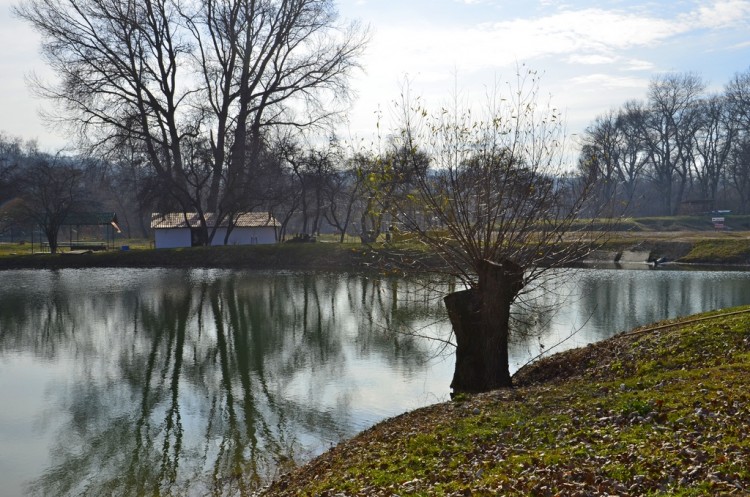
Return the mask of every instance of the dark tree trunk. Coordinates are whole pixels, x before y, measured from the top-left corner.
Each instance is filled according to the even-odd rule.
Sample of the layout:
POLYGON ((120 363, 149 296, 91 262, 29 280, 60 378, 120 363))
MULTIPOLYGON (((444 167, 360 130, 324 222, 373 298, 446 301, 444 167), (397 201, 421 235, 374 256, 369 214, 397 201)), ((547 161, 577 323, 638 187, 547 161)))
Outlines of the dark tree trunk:
POLYGON ((523 268, 510 261, 504 261, 500 264, 482 260, 478 268, 479 283, 478 287, 449 294, 444 299, 456 338, 456 363, 451 387, 454 393, 465 392, 481 392, 512 386, 509 370, 508 349, 510 306, 523 285, 523 268))
POLYGON ((45 234, 47 238, 50 251, 51 254, 56 254, 58 247, 58 233, 56 229, 49 227, 45 229, 45 234))

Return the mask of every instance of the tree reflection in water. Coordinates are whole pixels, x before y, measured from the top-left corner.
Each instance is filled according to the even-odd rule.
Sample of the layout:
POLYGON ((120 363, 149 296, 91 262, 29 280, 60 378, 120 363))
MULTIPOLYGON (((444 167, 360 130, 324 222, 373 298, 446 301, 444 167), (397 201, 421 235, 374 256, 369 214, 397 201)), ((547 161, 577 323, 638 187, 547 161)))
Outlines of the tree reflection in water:
POLYGON ((1 351, 18 350, 65 364, 67 374, 52 384, 44 418, 55 419, 49 467, 26 488, 33 495, 248 495, 275 474, 368 426, 373 421, 361 418, 361 402, 377 403, 378 393, 369 392, 369 383, 395 383, 423 369, 434 352, 434 344, 405 335, 393 335, 391 328, 418 329, 441 318, 442 305, 403 279, 378 280, 356 275, 285 274, 281 275, 220 271, 109 271, 98 270, 25 273, 23 278, 37 279, 33 293, 5 290, 0 301, 1 351))
MULTIPOLYGON (((415 280, 345 274, 280 274, 220 271, 128 270, 11 271, 3 273, 0 288, 0 364, 17 365, 12 377, 49 377, 46 396, 32 405, 38 411, 23 429, 38 432, 49 450, 35 455, 39 465, 29 469, 28 493, 47 496, 247 495, 275 474, 386 417, 424 404, 447 399, 453 361, 429 361, 441 346, 415 337, 415 333, 445 337, 449 332, 440 298, 446 291, 415 280)), ((537 311, 517 309, 519 331, 533 338, 510 351, 516 367, 539 352, 539 342, 549 345, 583 327, 564 347, 583 345, 635 326, 661 319, 750 302, 749 273, 681 273, 669 271, 580 271, 566 288, 553 292, 546 288, 531 289, 537 301, 537 311), (562 307, 559 297, 571 295, 562 307)), ((10 420, 11 426, 0 426, 7 433, 29 409, 1 390, 4 402, 1 420, 10 420)), ((0 481, 17 481, 19 477, 4 473, 0 463, 0 481)), ((16 495, 23 489, 6 487, 3 491, 16 495)), ((27 395, 17 400, 29 404, 27 395)))

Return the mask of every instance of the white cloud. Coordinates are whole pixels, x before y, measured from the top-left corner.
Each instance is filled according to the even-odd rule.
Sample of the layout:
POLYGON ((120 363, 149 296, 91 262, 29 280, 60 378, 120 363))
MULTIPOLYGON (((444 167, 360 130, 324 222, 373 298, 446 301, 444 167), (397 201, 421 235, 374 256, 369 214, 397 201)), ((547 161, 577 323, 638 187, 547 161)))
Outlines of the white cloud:
POLYGON ((630 59, 625 62, 622 68, 628 71, 654 71, 655 67, 654 63, 645 60, 635 59, 630 59))
POLYGON ((669 21, 613 11, 597 9, 585 9, 583 10, 567 10, 553 15, 535 19, 520 19, 512 21, 495 23, 490 27, 495 31, 502 34, 509 41, 518 40, 525 44, 530 56, 579 52, 587 50, 595 51, 630 48, 634 46, 644 46, 673 35, 681 29, 669 21))
POLYGON ((648 78, 636 78, 632 77, 616 76, 610 74, 598 73, 593 74, 589 74, 571 78, 568 82, 574 85, 582 87, 586 87, 591 90, 598 90, 602 88, 612 89, 615 88, 622 88, 643 89, 647 87, 649 82, 648 78))
MULTIPOLYGON (((472 26, 440 26, 410 21, 408 25, 390 25, 377 34, 372 47, 370 60, 384 70, 390 68, 404 73, 417 65, 425 69, 434 70, 438 68, 445 70, 454 66, 469 71, 490 67, 501 67, 521 61, 533 64, 533 60, 550 56, 567 56, 567 62, 588 65, 615 62, 617 52, 638 48, 655 47, 674 36, 684 34, 695 29, 717 29, 748 22, 750 15, 750 2, 742 0, 714 1, 693 11, 670 19, 651 16, 642 13, 594 8, 574 10, 569 9, 539 18, 518 18, 507 21, 487 22, 472 26)), ((636 65, 630 64, 630 70, 638 67, 649 69, 649 64, 642 62, 636 65)))
POLYGON ((567 62, 573 64, 592 65, 596 65, 613 64, 619 61, 619 58, 605 55, 595 54, 574 54, 566 59, 567 62))
MULTIPOLYGON (((540 0, 533 2, 509 2, 505 0, 435 0, 433 9, 415 19, 412 0, 340 0, 347 17, 370 16, 362 21, 373 23, 372 41, 362 62, 367 74, 354 78, 353 85, 361 98, 351 119, 359 130, 372 129, 374 110, 386 107, 396 96, 406 74, 414 81, 415 92, 427 97, 447 95, 454 87, 455 78, 459 87, 488 84, 495 78, 514 76, 517 64, 544 71, 542 86, 551 87, 556 99, 568 106, 602 102, 631 93, 630 98, 638 98, 644 82, 654 71, 663 69, 665 64, 679 64, 668 69, 701 71, 704 54, 678 54, 684 37, 694 48, 706 39, 705 52, 736 49, 737 66, 730 71, 743 70, 747 64, 743 51, 750 47, 743 30, 750 21, 750 0, 711 0, 671 2, 540 0), (595 88, 611 89, 610 95, 591 95, 595 88), (680 67, 680 61, 689 60, 693 67, 680 67), (587 102, 578 97, 587 94, 587 102)), ((27 38, 30 43, 18 44, 13 41, 26 36, 3 29, 23 25, 24 30, 31 30, 16 19, 1 26, 0 68, 6 73, 4 107, 10 107, 23 87, 22 76, 29 68, 18 69, 17 58, 26 59, 26 65, 37 71, 44 66, 35 55, 39 41, 27 38), (14 70, 17 77, 10 81, 9 72, 14 70)), ((34 113, 14 107, 13 114, 33 117, 34 113)), ((13 1, 0 0, 0 7, 13 1)), ((709 74, 711 80, 723 77, 709 74)))
POLYGON ((370 73, 375 66, 379 70, 411 72, 416 65, 428 71, 446 70, 454 66, 469 72, 491 67, 504 67, 521 61, 533 64, 534 59, 552 56, 569 55, 571 62, 589 64, 606 62, 604 58, 615 59, 611 52, 653 45, 685 30, 684 23, 596 9, 566 11, 537 19, 522 19, 469 26, 435 26, 424 23, 388 27, 377 32, 370 50, 368 65, 370 73))
POLYGON ((687 22, 694 27, 698 27, 714 29, 724 28, 737 25, 739 23, 747 24, 747 19, 750 14, 750 2, 743 0, 722 0, 712 2, 708 5, 701 6, 694 12, 687 15, 687 22))

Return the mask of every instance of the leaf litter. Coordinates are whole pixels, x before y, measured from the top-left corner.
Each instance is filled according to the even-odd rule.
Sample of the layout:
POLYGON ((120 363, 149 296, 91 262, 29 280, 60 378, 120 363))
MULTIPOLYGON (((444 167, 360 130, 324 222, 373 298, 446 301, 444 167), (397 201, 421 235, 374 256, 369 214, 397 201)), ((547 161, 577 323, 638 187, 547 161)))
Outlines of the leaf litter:
POLYGON ((523 496, 750 495, 750 315, 715 312, 715 319, 683 324, 676 320, 654 332, 624 334, 586 347, 556 354, 523 368, 514 377, 515 388, 475 395, 413 411, 380 423, 271 483, 260 495, 273 496, 523 496))

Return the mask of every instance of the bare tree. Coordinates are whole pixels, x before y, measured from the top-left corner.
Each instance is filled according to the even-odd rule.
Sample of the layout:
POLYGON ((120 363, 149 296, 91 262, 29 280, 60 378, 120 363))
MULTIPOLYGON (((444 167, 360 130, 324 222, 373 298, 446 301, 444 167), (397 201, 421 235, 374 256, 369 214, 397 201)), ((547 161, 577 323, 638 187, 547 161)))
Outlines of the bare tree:
POLYGON ((648 157, 648 173, 661 194, 663 212, 668 215, 673 215, 678 212, 689 181, 694 159, 693 139, 699 123, 699 112, 698 103, 706 84, 695 74, 671 74, 655 77, 649 86, 649 104, 648 111, 640 122, 640 137, 648 157))
POLYGON ((66 158, 54 158, 39 153, 24 170, 21 180, 24 209, 30 219, 41 228, 47 239, 51 253, 56 253, 58 248, 58 237, 59 231, 67 216, 76 209, 84 205, 87 200, 84 185, 84 170, 77 164, 71 162, 66 158))
POLYGON ((730 180, 736 191, 739 198, 739 211, 744 214, 750 213, 750 141, 746 136, 733 143, 728 160, 728 169, 730 180))
POLYGON ((0 132, 0 206, 16 197, 18 189, 17 179, 21 164, 22 158, 22 145, 20 139, 11 139, 0 132))
POLYGON ((416 187, 408 199, 422 208, 417 216, 413 205, 397 210, 399 221, 442 257, 450 271, 463 281, 468 289, 449 294, 445 299, 456 340, 456 366, 451 386, 454 391, 483 391, 511 385, 508 360, 508 342, 511 335, 510 306, 524 296, 524 288, 554 268, 562 266, 581 256, 590 244, 590 232, 578 216, 591 196, 595 174, 578 180, 566 175, 563 128, 557 110, 539 105, 537 82, 533 73, 520 77, 517 86, 501 99, 499 93, 487 106, 489 114, 479 119, 456 104, 452 110, 434 113, 420 107, 412 108, 403 103, 404 121, 400 138, 404 150, 421 151, 430 161, 430 169, 412 163, 416 187), (424 219, 436 217, 444 229, 434 230, 424 225, 424 219))
POLYGON ((727 107, 728 115, 736 134, 732 144, 732 149, 729 156, 729 172, 732 183, 738 195, 740 203, 739 210, 744 213, 750 212, 750 69, 742 73, 737 73, 731 81, 726 85, 724 93, 727 107))
POLYGON ((631 205, 635 197, 638 183, 641 179, 642 173, 646 165, 648 155, 638 135, 640 123, 644 117, 645 111, 638 103, 632 101, 627 103, 618 115, 617 125, 623 141, 619 156, 619 176, 625 192, 628 203, 631 205))
POLYGON ((618 115, 611 111, 609 113, 598 117, 585 131, 579 161, 579 169, 583 175, 594 175, 597 179, 596 195, 604 202, 618 203, 618 188, 621 183, 620 162, 626 141, 619 125, 618 115))
POLYGON ((326 191, 329 179, 333 172, 336 151, 333 145, 326 148, 304 147, 295 141, 290 141, 283 148, 284 158, 289 167, 293 180, 299 187, 299 212, 301 216, 301 233, 308 235, 313 235, 319 232, 327 208, 326 203, 326 191))
POLYGON ((31 23, 43 38, 42 52, 60 81, 36 84, 40 94, 59 103, 58 122, 72 127, 83 144, 100 153, 114 152, 122 142, 137 141, 161 188, 175 207, 198 214, 207 244, 211 238, 205 220, 209 211, 219 221, 256 201, 248 198, 256 179, 252 176, 263 142, 263 129, 272 126, 302 127, 325 124, 344 109, 349 96, 347 82, 366 43, 366 31, 356 24, 339 24, 332 0, 195 0, 184 2, 173 0, 28 0, 15 9, 17 14, 31 23))
POLYGON ((19 199, 18 194, 19 180, 22 156, 21 155, 21 142, 17 139, 10 139, 0 132, 0 235, 4 235, 9 232, 12 240, 13 228, 17 221, 17 207, 19 199))
POLYGON ((718 198, 723 190, 722 207, 747 212, 750 207, 750 175, 747 162, 750 133, 750 71, 735 74, 721 95, 704 95, 704 83, 694 74, 671 74, 659 76, 651 82, 648 102, 629 101, 618 112, 597 118, 589 127, 582 143, 579 167, 582 171, 594 170, 600 179, 598 190, 604 198, 614 190, 632 200, 629 211, 633 214, 677 214, 687 195, 705 209, 719 209, 718 198), (650 203, 641 201, 650 198, 655 199, 650 203), (616 187, 611 186, 615 177, 616 187))
MULTIPOLYGON (((324 214, 325 218, 328 223, 339 231, 339 242, 343 243, 354 215, 354 206, 360 195, 363 187, 363 177, 357 172, 356 168, 348 168, 344 169, 337 169, 329 176, 327 186, 325 190, 327 205, 328 206, 324 214)), ((350 165, 350 161, 345 162, 350 165)))
POLYGON ((713 95, 700 103, 699 124, 695 136, 695 145, 696 159, 694 165, 694 175, 699 187, 703 199, 710 201, 710 210, 717 209, 717 197, 720 184, 725 175, 725 171, 731 149, 737 135, 736 127, 733 122, 728 116, 728 107, 725 99, 713 95))
POLYGON ((644 114, 642 107, 634 102, 629 102, 624 108, 617 112, 612 111, 598 118, 585 130, 579 160, 579 169, 583 175, 594 174, 597 180, 596 191, 603 203, 610 202, 613 209, 621 213, 632 206, 632 202, 635 196, 636 187, 646 163, 646 154, 638 135, 638 130, 644 114))
POLYGON ((729 83, 725 86, 725 96, 729 109, 730 116, 738 129, 744 133, 750 132, 750 69, 742 73, 737 73, 729 83))

